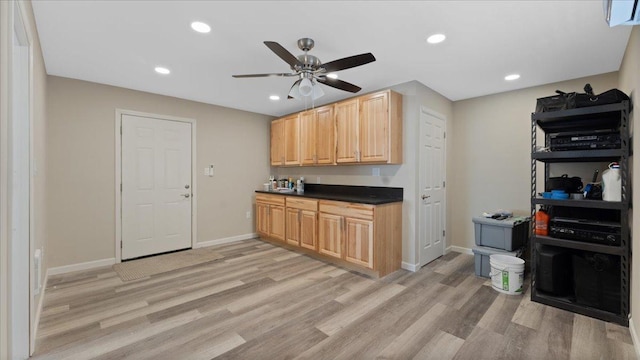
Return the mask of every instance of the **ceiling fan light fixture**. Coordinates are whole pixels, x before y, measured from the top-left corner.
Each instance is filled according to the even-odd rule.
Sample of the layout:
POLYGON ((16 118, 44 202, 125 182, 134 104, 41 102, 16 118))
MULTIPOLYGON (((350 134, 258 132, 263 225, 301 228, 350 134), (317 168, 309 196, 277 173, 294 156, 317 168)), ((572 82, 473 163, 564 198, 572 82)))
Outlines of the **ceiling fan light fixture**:
POLYGON ((302 95, 300 94, 299 87, 301 80, 297 80, 291 88, 290 92, 289 92, 288 96, 297 99, 302 99, 302 95))
POLYGON ((273 101, 277 101, 281 99, 280 98, 278 95, 271 95, 270 94, 269 99, 273 101))
POLYGON ((338 74, 334 73, 330 73, 326 75, 327 78, 336 79, 338 79, 338 74))
POLYGON ((309 79, 305 77, 301 81, 298 86, 300 95, 304 97, 310 96, 312 94, 313 90, 313 83, 309 79))
POLYGON ((323 96, 324 94, 324 92, 320 86, 314 81, 313 84, 312 99, 315 100, 323 96))
POLYGON ((505 76, 505 78, 504 79, 508 81, 512 81, 516 80, 520 78, 520 75, 518 74, 512 74, 505 76))

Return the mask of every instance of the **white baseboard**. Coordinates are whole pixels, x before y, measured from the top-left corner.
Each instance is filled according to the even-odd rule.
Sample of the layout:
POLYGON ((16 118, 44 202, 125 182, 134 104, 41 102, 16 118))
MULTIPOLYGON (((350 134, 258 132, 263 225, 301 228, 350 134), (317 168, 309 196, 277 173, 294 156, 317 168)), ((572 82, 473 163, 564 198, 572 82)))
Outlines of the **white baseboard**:
POLYGON ((76 271, 87 270, 99 267, 112 265, 115 264, 115 258, 106 258, 108 259, 103 259, 92 261, 74 264, 57 267, 54 267, 47 269, 47 277, 49 276, 63 274, 76 271))
POLYGON ((414 264, 408 263, 403 261, 401 264, 401 268, 412 272, 416 272, 420 267, 418 263, 414 264))
MULTIPOLYGON (((40 296, 37 307, 36 311, 34 324, 34 328, 31 341, 32 342, 31 346, 31 350, 35 349, 35 341, 37 337, 37 331, 39 327, 39 323, 43 307, 44 297, 45 299, 45 293, 48 281, 49 272, 48 269, 45 273, 44 280, 40 292, 40 296)), ((33 353, 30 354, 33 355, 33 353)))
POLYGON ((633 318, 629 318, 629 328, 637 358, 640 359, 640 340, 633 321, 633 318))
POLYGON ((250 239, 257 238, 259 234, 255 233, 246 234, 230 237, 207 241, 199 242, 194 245, 194 248, 199 248, 206 247, 234 242, 250 239))
POLYGON ((472 249, 463 247, 455 246, 450 246, 446 248, 446 253, 448 253, 452 251, 465 254, 473 255, 473 253, 472 249))

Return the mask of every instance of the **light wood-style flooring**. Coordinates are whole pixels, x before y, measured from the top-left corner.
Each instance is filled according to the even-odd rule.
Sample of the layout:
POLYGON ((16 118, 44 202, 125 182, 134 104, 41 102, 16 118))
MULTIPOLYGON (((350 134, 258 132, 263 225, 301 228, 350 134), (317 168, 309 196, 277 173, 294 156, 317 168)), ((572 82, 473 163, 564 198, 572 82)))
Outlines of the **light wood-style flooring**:
POLYGON ((134 281, 123 282, 110 267, 50 277, 48 281, 36 344, 35 359, 406 359, 636 359, 628 328, 531 302, 529 292, 521 296, 509 296, 494 291, 487 280, 475 276, 473 256, 451 252, 414 273, 401 270, 381 279, 372 279, 258 240, 247 240, 215 247, 224 259, 134 281))

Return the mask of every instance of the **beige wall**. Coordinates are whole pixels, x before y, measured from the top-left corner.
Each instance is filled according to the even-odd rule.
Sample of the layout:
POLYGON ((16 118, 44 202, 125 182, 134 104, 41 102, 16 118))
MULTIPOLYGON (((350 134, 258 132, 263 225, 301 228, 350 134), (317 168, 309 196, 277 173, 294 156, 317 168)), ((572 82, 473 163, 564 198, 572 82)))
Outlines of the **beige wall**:
MULTIPOLYGON (((418 142, 420 107, 423 106, 443 115, 447 120, 447 127, 451 128, 452 120, 452 103, 446 98, 418 82, 414 81, 390 87, 403 95, 403 165, 355 165, 316 167, 272 168, 272 174, 279 176, 305 177, 305 181, 316 184, 318 176, 321 184, 332 184, 374 186, 404 187, 403 216, 403 262, 413 266, 419 262, 418 243, 417 239, 418 223, 417 214, 419 202, 418 185, 418 142), (373 167, 380 168, 380 177, 371 176, 373 167)), ((447 141, 447 148, 451 149, 451 143, 448 136, 447 141)), ((447 216, 449 222, 452 216, 447 216)))
POLYGON ((254 233, 253 191, 259 188, 269 173, 269 116, 88 82, 50 76, 48 80, 48 134, 47 151, 49 170, 47 179, 49 234, 47 243, 49 266, 55 267, 105 259, 114 258, 115 220, 115 130, 115 108, 196 119, 197 133, 197 187, 195 195, 197 199, 197 243, 254 233), (215 177, 205 177, 202 170, 210 164, 215 164, 215 177), (246 219, 245 211, 252 211, 252 219, 246 219))
POLYGON ((449 165, 453 173, 448 192, 453 198, 452 203, 453 218, 451 226, 453 231, 453 244, 465 248, 471 248, 475 245, 472 220, 472 216, 478 216, 484 212, 499 209, 510 210, 519 215, 530 215, 530 175, 531 119, 530 114, 534 111, 537 98, 552 95, 556 89, 567 91, 581 91, 586 83, 590 83, 596 93, 618 87, 618 73, 611 73, 590 77, 465 100, 455 102, 453 106, 453 135, 456 145, 449 165))
MULTIPOLYGON (((32 9, 30 1, 20 2, 23 17, 31 43, 32 53, 32 97, 31 101, 32 119, 32 149, 31 160, 34 167, 31 193, 32 215, 32 229, 30 249, 32 255, 36 249, 44 250, 47 231, 46 222, 46 148, 46 72, 32 9)), ((13 7, 19 3, 2 1, 0 5, 0 51, 1 57, 0 78, 3 79, 0 89, 0 133, 2 137, 0 152, 0 171, 2 175, 0 196, 2 205, 0 212, 0 228, 2 232, 0 236, 0 277, 0 359, 8 358, 7 316, 8 306, 7 292, 8 281, 9 275, 8 261, 28 261, 33 269, 33 257, 29 255, 29 259, 8 259, 7 246, 8 233, 7 228, 8 215, 7 210, 7 158, 8 154, 7 141, 7 124, 10 114, 10 59, 12 52, 11 40, 13 35, 11 28, 13 23, 12 16, 13 7)), ((37 308, 41 295, 32 296, 30 304, 30 332, 34 334, 37 308)), ((29 278, 31 290, 36 280, 35 273, 30 273, 29 278)), ((42 269, 46 269, 46 258, 42 269)), ((44 270, 40 280, 44 281, 44 270)))
MULTIPOLYGON (((632 102, 636 108, 632 115, 632 127, 635 129, 640 129, 640 125, 635 124, 640 117, 637 114, 640 101, 640 63, 640 26, 635 26, 632 32, 619 73, 619 88, 627 94, 631 94, 632 102)), ((630 299, 632 319, 632 324, 630 324, 635 331, 636 337, 640 329, 640 250, 640 211, 633 211, 633 223, 632 234, 636 234, 632 238, 632 248, 636 250, 632 255, 631 288, 631 299, 630 299)), ((632 189, 633 198, 631 203, 640 204, 640 176, 633 176, 632 189)), ((640 141, 634 135, 633 148, 634 154, 640 154, 640 141)), ((637 155, 632 157, 632 169, 640 169, 640 156, 637 155)), ((640 343, 635 343, 636 351, 640 353, 640 343)), ((633 340, 638 341, 638 337, 633 340)))

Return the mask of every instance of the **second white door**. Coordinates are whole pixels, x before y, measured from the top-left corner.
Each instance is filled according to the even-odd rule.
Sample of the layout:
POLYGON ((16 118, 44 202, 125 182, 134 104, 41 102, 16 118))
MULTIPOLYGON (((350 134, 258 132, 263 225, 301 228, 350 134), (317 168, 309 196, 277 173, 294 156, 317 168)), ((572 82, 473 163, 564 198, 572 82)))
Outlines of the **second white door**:
POLYGON ((122 212, 122 260, 192 247, 191 215, 192 211, 191 176, 191 124, 186 122, 173 121, 130 115, 122 115, 122 191, 121 196, 122 212))
POLYGON ((443 119, 421 110, 420 119, 420 150, 419 157, 420 205, 419 215, 420 227, 420 265, 423 266, 444 254, 444 245, 445 204, 444 200, 445 190, 445 123, 443 119))

